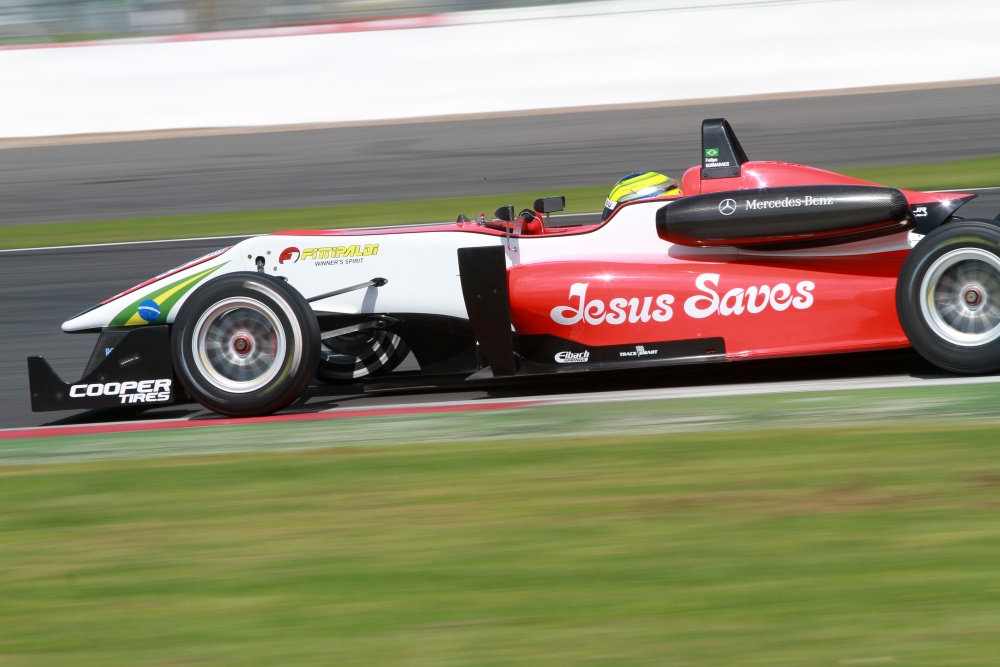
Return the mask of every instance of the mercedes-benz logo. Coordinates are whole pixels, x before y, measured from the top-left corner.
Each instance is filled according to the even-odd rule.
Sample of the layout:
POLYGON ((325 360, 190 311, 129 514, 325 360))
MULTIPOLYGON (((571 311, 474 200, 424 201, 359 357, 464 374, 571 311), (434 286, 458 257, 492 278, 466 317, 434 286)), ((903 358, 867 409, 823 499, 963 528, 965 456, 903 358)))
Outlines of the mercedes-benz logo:
POLYGON ((731 199, 725 199, 720 203, 718 208, 719 212, 723 215, 730 215, 734 213, 737 209, 737 204, 735 200, 731 199))

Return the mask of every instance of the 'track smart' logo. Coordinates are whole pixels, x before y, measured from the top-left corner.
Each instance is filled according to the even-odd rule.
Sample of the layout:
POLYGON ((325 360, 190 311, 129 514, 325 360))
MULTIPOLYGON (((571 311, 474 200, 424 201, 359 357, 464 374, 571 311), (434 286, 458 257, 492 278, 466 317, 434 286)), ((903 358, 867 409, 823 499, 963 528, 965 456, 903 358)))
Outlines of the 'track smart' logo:
POLYGON ((655 356, 658 354, 658 349, 647 350, 644 345, 637 345, 633 351, 623 351, 619 353, 619 357, 632 357, 655 356))

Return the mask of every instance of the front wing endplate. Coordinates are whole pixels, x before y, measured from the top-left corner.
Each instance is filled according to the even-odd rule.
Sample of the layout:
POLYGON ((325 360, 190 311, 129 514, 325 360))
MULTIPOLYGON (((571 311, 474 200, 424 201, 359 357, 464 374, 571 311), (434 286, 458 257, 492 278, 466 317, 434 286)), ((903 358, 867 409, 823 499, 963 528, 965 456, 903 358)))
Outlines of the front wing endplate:
MULTIPOLYGON (((98 351, 105 357, 77 383, 70 384, 63 381, 43 356, 33 356, 27 358, 32 411, 45 411, 164 405, 174 402, 176 387, 169 353, 169 328, 165 326, 131 327, 116 346, 98 351)), ((102 345, 103 336, 98 342, 98 346, 102 345)))

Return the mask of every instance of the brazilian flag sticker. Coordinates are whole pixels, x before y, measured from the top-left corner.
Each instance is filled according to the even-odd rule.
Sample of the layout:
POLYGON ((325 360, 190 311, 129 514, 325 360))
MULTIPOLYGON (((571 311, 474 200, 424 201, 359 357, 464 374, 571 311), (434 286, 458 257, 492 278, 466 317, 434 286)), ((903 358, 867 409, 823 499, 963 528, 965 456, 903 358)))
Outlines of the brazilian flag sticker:
POLYGON ((705 148, 705 158, 717 158, 719 155, 719 148, 705 148))
POLYGON ((162 324, 166 322, 167 316, 173 306, 193 287, 199 282, 226 264, 221 264, 207 270, 169 284, 133 303, 123 310, 108 324, 112 327, 121 326, 132 326, 148 324, 162 324))

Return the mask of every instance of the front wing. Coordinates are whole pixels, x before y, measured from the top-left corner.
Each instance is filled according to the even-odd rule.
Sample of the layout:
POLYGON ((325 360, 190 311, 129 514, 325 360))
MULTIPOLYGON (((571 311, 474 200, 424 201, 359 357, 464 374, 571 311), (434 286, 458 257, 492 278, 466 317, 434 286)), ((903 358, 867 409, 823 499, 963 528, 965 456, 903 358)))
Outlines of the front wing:
POLYGON ((176 400, 176 387, 169 353, 169 328, 164 325, 105 330, 98 341, 87 369, 79 381, 71 384, 63 381, 43 357, 34 356, 27 358, 32 411, 70 410, 171 404, 176 400))

